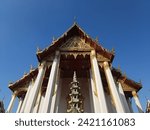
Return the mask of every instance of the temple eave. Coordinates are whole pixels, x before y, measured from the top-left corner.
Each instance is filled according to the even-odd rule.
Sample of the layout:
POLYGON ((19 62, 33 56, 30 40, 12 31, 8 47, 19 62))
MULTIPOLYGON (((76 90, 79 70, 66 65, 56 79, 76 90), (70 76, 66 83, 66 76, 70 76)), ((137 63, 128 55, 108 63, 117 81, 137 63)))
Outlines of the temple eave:
POLYGON ((10 88, 13 92, 14 91, 19 88, 23 86, 24 86, 24 84, 28 81, 29 81, 34 78, 37 74, 38 72, 38 68, 36 68, 32 70, 28 73, 26 74, 24 74, 22 78, 13 83, 9 83, 8 88, 9 86, 9 90, 10 88))
POLYGON ((116 79, 121 81, 123 85, 124 84, 129 86, 134 90, 138 91, 137 92, 142 88, 142 84, 134 81, 133 80, 129 78, 125 75, 120 72, 122 71, 115 68, 113 68, 112 71, 113 75, 117 78, 116 79))

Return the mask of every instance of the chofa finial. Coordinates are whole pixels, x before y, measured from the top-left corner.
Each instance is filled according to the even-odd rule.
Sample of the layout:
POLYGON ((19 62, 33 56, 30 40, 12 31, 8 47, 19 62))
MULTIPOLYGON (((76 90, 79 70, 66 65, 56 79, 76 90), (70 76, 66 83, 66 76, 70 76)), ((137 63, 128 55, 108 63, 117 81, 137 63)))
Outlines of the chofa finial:
POLYGON ((118 67, 118 69, 121 73, 121 68, 119 64, 118 67))
POLYGON ((98 42, 98 36, 96 36, 95 41, 98 42))
POLYGON ((27 74, 27 72, 24 72, 24 76, 28 75, 27 74))
POLYGON ((141 78, 139 81, 140 84, 142 84, 141 78))
POLYGON ((55 41, 55 37, 53 36, 52 40, 55 41))
POLYGON ((30 66, 30 71, 34 70, 33 69, 33 66, 31 64, 30 66))
POLYGON ((111 51, 114 55, 115 53, 115 49, 113 47, 111 51))
POLYGON ((37 48, 37 52, 40 52, 41 50, 38 46, 37 48))
POLYGON ((127 77, 126 74, 126 72, 125 72, 122 74, 126 77, 127 77))
POLYGON ((74 24, 77 24, 77 18, 78 17, 74 16, 74 24))

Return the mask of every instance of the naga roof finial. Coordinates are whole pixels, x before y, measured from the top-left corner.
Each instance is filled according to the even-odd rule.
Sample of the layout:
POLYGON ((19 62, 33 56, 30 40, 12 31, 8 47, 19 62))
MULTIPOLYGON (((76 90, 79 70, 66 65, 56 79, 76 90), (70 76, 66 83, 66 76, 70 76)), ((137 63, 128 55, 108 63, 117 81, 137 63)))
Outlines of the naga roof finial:
POLYGON ((74 24, 77 24, 77 18, 78 17, 74 16, 74 24))

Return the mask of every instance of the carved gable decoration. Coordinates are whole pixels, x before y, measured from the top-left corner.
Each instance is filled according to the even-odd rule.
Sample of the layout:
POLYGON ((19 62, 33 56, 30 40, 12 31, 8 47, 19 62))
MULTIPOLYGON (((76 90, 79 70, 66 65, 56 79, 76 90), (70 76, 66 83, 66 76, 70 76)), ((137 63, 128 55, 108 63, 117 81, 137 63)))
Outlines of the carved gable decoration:
POLYGON ((97 60, 101 62, 102 61, 108 61, 110 60, 106 58, 101 54, 97 53, 97 60))
POLYGON ((75 36, 76 37, 72 37, 65 42, 65 43, 60 46, 60 49, 63 50, 78 50, 83 51, 81 50, 85 51, 83 50, 89 50, 94 49, 87 43, 85 43, 85 40, 84 40, 79 37, 75 36))
POLYGON ((121 85, 123 86, 123 90, 125 91, 129 91, 127 92, 131 91, 129 92, 136 91, 136 89, 131 87, 132 86, 130 86, 126 84, 121 85))

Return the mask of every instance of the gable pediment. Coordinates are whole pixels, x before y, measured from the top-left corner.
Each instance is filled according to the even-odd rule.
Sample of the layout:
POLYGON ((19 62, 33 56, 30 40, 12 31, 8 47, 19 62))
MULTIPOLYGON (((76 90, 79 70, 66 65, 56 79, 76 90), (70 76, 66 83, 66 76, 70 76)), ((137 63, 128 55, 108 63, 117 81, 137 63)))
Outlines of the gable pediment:
POLYGON ((59 49, 65 51, 70 51, 68 50, 72 51, 75 50, 78 51, 76 50, 81 51, 89 51, 93 49, 90 45, 89 43, 85 43, 85 40, 79 37, 79 36, 75 36, 68 39, 68 40, 59 47, 59 49))
MULTIPOLYGON (((94 49, 97 53, 98 53, 103 57, 109 61, 113 62, 112 61, 114 57, 114 53, 110 52, 105 49, 96 41, 91 38, 76 24, 75 24, 65 32, 62 36, 55 40, 54 40, 50 46, 46 48, 42 51, 38 51, 37 53, 37 57, 39 61, 39 62, 43 60, 46 57, 52 54, 53 54, 54 51, 59 50, 63 52, 70 52, 72 51, 80 53, 87 52, 89 52, 94 49)), ((102 59, 101 57, 100 59, 102 59)))

